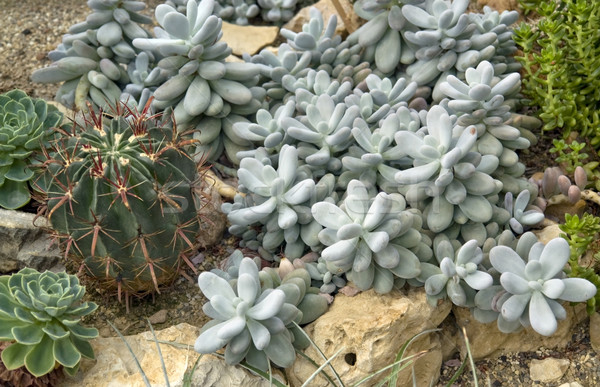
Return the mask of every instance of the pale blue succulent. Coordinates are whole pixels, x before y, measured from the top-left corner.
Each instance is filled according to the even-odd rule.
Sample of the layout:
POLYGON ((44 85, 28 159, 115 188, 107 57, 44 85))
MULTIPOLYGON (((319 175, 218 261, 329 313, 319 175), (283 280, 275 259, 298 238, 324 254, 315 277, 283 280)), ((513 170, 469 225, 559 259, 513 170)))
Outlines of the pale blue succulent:
POLYGON ((238 25, 249 25, 249 20, 259 15, 261 10, 255 0, 225 0, 223 1, 219 1, 215 3, 214 14, 224 20, 230 21, 238 25))
POLYGON ((477 129, 473 126, 465 128, 454 125, 454 117, 449 116, 443 107, 436 105, 431 108, 427 115, 426 136, 408 131, 396 132, 396 143, 402 146, 404 151, 413 161, 413 167, 402 170, 396 174, 395 179, 400 185, 400 192, 405 193, 407 200, 418 207, 420 201, 427 219, 426 224, 431 231, 440 232, 449 227, 455 219, 463 223, 469 220, 476 222, 487 222, 492 218, 493 208, 486 196, 498 192, 501 188, 501 184, 489 175, 487 161, 479 153, 470 151, 477 138, 477 129))
POLYGON ((359 112, 359 108, 355 106, 348 107, 344 102, 336 104, 332 97, 326 94, 321 94, 317 99, 316 104, 306 106, 306 115, 293 118, 286 117, 282 121, 286 134, 298 141, 298 156, 309 165, 316 168, 323 168, 327 171, 337 171, 341 169, 341 161, 336 157, 350 146, 352 136, 351 127, 359 112))
POLYGON ((388 293, 394 286, 394 275, 397 271, 402 278, 414 278, 420 274, 419 260, 409 249, 393 244, 394 239, 408 232, 412 227, 414 214, 405 210, 405 201, 401 195, 380 193, 371 200, 364 184, 358 180, 352 180, 348 185, 346 198, 339 207, 332 203, 326 201, 315 203, 311 209, 314 219, 325 228, 317 234, 319 239, 326 247, 320 254, 327 262, 329 270, 333 273, 345 273, 355 285, 364 290, 373 287, 378 293, 388 293))
POLYGON ((451 243, 446 239, 438 240, 435 249, 435 256, 439 263, 439 273, 431 276, 425 281, 425 289, 428 296, 435 296, 440 297, 447 296, 456 306, 472 306, 476 290, 484 289, 492 285, 493 281, 492 276, 485 271, 480 270, 479 264, 482 262, 483 256, 482 250, 477 245, 477 240, 472 240, 468 241, 455 252, 451 243))
POLYGON ((403 147, 394 142, 395 135, 400 129, 400 119, 396 113, 388 116, 382 121, 381 125, 372 131, 362 119, 355 120, 352 130, 352 134, 356 144, 350 147, 346 156, 342 157, 342 163, 345 170, 339 178, 338 185, 343 186, 353 178, 359 179, 367 184, 371 190, 376 183, 380 188, 386 186, 386 192, 390 192, 397 184, 394 178, 402 166, 402 159, 407 160, 410 164, 410 160, 405 159, 406 153, 403 147))
MULTIPOLYGON (((515 60, 513 55, 517 49, 516 43, 513 39, 513 32, 510 26, 517 22, 520 14, 516 11, 512 11, 506 10, 501 13, 487 6, 483 6, 483 13, 468 13, 471 20, 477 27, 476 31, 481 35, 491 32, 496 33, 497 39, 494 43, 496 50, 495 55, 488 60, 493 63, 495 75, 518 72, 522 66, 515 60)), ((473 47, 479 49, 480 47, 473 47)))
POLYGON ((257 2, 260 7, 261 15, 264 21, 269 21, 275 23, 281 23, 285 22, 289 20, 294 16, 295 12, 295 8, 297 0, 257 0, 257 2))
POLYGON ((544 213, 537 209, 528 209, 531 196, 529 190, 522 190, 513 202, 513 196, 511 192, 506 192, 504 200, 504 208, 510 213, 511 217, 508 223, 510 229, 517 234, 522 234, 528 226, 534 226, 544 219, 544 213))
MULTIPOLYGON (((248 247, 256 249, 262 248, 264 253, 277 253, 285 242, 285 255, 290 258, 297 258, 302 256, 307 248, 318 247, 319 243, 316 235, 320 226, 314 221, 310 212, 310 206, 317 200, 322 200, 332 195, 335 182, 333 175, 324 175, 316 185, 310 169, 300 167, 297 148, 285 144, 279 151, 277 169, 271 166, 271 159, 260 152, 253 157, 242 158, 238 172, 239 188, 246 196, 237 195, 233 203, 223 203, 222 208, 232 225, 229 230, 232 234, 242 236, 249 243, 248 247), (247 226, 263 225, 259 233, 253 232, 247 226)), ((272 259, 268 254, 265 258, 272 259)))
POLYGON ((50 52, 48 56, 53 62, 50 66, 34 71, 31 78, 33 82, 50 83, 64 82, 58 90, 56 98, 62 104, 70 108, 86 109, 85 100, 93 102, 98 107, 106 107, 107 103, 115 104, 120 98, 122 88, 131 81, 123 66, 134 61, 139 50, 132 46, 132 41, 137 38, 146 38, 150 34, 139 24, 150 24, 151 19, 138 13, 146 7, 145 2, 126 0, 88 0, 87 4, 93 11, 84 22, 73 25, 56 50, 50 52))
MULTIPOLYGON (((538 242, 530 246, 526 262, 522 257, 522 252, 513 250, 506 246, 499 246, 492 248, 489 254, 490 261, 496 270, 501 273, 500 280, 503 289, 509 294, 502 304, 500 311, 502 319, 510 323, 520 322, 522 326, 530 326, 538 333, 548 336, 554 333, 557 328, 557 319, 566 319, 566 311, 559 301, 582 302, 594 296, 597 290, 593 284, 583 278, 564 278, 563 269, 570 256, 570 250, 568 242, 562 238, 556 238, 544 245, 538 242)), ((505 326, 499 320, 498 325, 502 331, 505 326)))
POLYGON ((282 280, 272 271, 261 275, 253 259, 245 258, 240 261, 238 276, 233 287, 227 280, 212 272, 202 272, 198 279, 199 287, 209 301, 203 307, 203 311, 214 320, 204 326, 193 348, 200 353, 210 353, 225 347, 225 360, 227 364, 237 364, 244 359, 247 363, 264 371, 269 370, 269 361, 284 368, 292 365, 295 359, 295 346, 301 348, 306 345, 305 341, 296 339, 295 329, 293 322, 305 324, 313 320, 327 309, 327 301, 319 295, 308 293, 310 285, 310 277, 304 269, 302 273, 290 273, 282 280), (276 288, 261 288, 261 282, 268 282, 267 277, 275 281, 276 288), (300 309, 305 309, 307 313, 303 313, 300 309))
POLYGON ((153 67, 154 63, 151 62, 152 54, 142 51, 136 57, 127 67, 127 71, 129 78, 129 83, 124 88, 121 93, 120 100, 127 103, 129 106, 142 109, 149 100, 156 88, 167 80, 169 76, 168 72, 158 67, 153 67))

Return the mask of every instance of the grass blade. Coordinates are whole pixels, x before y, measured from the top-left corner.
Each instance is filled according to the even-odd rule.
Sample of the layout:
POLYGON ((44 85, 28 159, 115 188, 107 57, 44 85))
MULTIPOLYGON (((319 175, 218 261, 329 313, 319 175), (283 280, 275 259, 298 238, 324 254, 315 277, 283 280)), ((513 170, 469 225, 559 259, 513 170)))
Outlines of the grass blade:
MULTIPOLYGON (((270 381, 274 386, 279 387, 289 387, 284 384, 275 378, 273 378, 270 374, 263 371, 248 364, 244 361, 237 363, 244 368, 260 376, 267 381, 270 381)), ((225 356, 218 353, 213 353, 211 354, 223 360, 225 356)))
POLYGON ((330 362, 340 354, 345 348, 340 348, 337 352, 333 354, 330 358, 326 360, 326 362, 321 365, 318 369, 314 371, 312 375, 305 381, 301 387, 307 387, 310 382, 326 367, 330 364, 330 362))
MULTIPOLYGON (((430 333, 440 331, 440 329, 430 329, 419 333, 415 335, 408 340, 402 345, 395 358, 395 362, 399 362, 403 358, 408 346, 421 336, 430 333)), ((397 386, 397 381, 398 375, 401 370, 399 368, 401 363, 398 363, 392 370, 390 375, 377 385, 382 386, 384 383, 389 382, 388 385, 391 386, 397 386)))
POLYGON ((402 359, 382 368, 375 372, 358 381, 358 382, 352 386, 356 387, 371 379, 381 373, 400 364, 401 365, 397 372, 399 372, 406 368, 410 365, 414 363, 414 361, 426 354, 429 351, 422 351, 415 354, 402 359))
POLYGON ((203 354, 199 354, 191 370, 184 373, 183 381, 182 382, 184 387, 191 387, 192 379, 195 372, 199 363, 199 362, 203 356, 203 354))
MULTIPOLYGON (((320 355, 325 362, 329 361, 328 360, 326 356, 316 344, 300 326, 295 322, 292 323, 303 333, 304 337, 305 336, 320 355)), ((329 367, 337 380, 339 384, 339 386, 343 387, 344 385, 339 375, 331 364, 329 364, 329 367)))
POLYGON ((468 357, 472 372, 474 387, 478 387, 478 383, 474 361, 471 353, 469 341, 467 336, 465 327, 462 327, 462 329, 464 337, 468 357))
MULTIPOLYGON (((315 368, 319 368, 319 365, 310 357, 303 352, 297 349, 296 348, 296 353, 311 363, 315 368)), ((322 372, 322 376, 333 386, 335 386, 335 384, 333 380, 326 372, 322 372)))
POLYGON ((149 326, 156 345, 163 372, 164 377, 165 379, 166 387, 170 387, 170 385, 168 375, 164 361, 164 360, 160 346, 154 330, 152 325, 149 319, 147 317, 147 321, 149 326))
POLYGON ((133 357, 136 365, 141 375, 144 382, 147 387, 151 387, 151 385, 145 373, 138 360, 131 347, 127 342, 125 338, 117 328, 111 322, 107 320, 108 324, 113 328, 125 344, 127 348, 133 357))

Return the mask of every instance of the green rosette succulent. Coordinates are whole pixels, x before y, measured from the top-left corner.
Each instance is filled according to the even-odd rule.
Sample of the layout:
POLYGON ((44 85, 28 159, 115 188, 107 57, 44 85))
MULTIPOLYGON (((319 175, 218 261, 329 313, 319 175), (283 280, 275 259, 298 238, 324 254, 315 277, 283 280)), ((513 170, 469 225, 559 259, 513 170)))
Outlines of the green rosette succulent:
POLYGON ((57 108, 40 99, 32 99, 24 92, 20 90, 12 90, 0 96, 0 207, 8 209, 17 209, 27 204, 30 200, 30 192, 27 183, 35 176, 31 166, 35 152, 49 147, 49 140, 52 134, 51 128, 60 124, 63 118, 63 114, 59 112, 57 108))
POLYGON ((81 302, 86 287, 81 286, 77 277, 64 272, 54 273, 48 271, 40 273, 30 268, 26 268, 10 276, 0 276, 0 339, 14 342, 1 353, 2 362, 8 370, 16 369, 24 365, 30 373, 37 377, 47 374, 55 368, 57 363, 61 364, 69 375, 73 375, 77 372, 82 356, 94 360, 94 352, 88 341, 98 336, 98 329, 80 326, 80 318, 96 310, 97 306, 94 302, 81 302))

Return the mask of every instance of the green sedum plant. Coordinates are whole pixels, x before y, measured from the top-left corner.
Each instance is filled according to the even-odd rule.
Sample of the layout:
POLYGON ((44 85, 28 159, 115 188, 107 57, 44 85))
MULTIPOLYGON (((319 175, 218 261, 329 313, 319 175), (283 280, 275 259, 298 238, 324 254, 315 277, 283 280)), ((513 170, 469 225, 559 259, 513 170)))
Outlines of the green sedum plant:
POLYGON ((81 302, 86 288, 81 286, 77 277, 64 272, 54 273, 48 271, 40 273, 30 268, 25 268, 12 275, 0 276, 0 340, 14 341, 11 345, 2 351, 1 360, 9 371, 24 365, 30 373, 38 377, 46 374, 53 370, 60 363, 68 374, 73 375, 77 372, 82 357, 94 359, 93 349, 87 341, 98 336, 98 329, 85 327, 80 324, 80 319, 96 310, 97 306, 94 302, 81 302))
POLYGON ((199 230, 199 198, 196 192, 198 173, 196 163, 184 149, 192 140, 182 140, 170 123, 147 115, 148 105, 141 113, 121 103, 112 109, 111 116, 90 112, 56 143, 46 162, 47 167, 37 184, 46 192, 48 215, 56 236, 76 263, 80 263, 87 273, 98 279, 109 289, 129 293, 159 290, 159 286, 173 280, 190 252, 195 249, 195 239, 199 230))
MULTIPOLYGON (((599 117, 597 107, 600 97, 599 80, 600 48, 598 44, 600 34, 595 26, 600 18, 600 3, 571 0, 541 1, 537 0, 536 12, 542 17, 535 26, 523 23, 515 30, 515 41, 522 49, 523 55, 516 58, 522 64, 525 75, 523 80, 524 88, 523 93, 531 100, 531 104, 541 107, 539 116, 544 122, 544 130, 560 128, 565 138, 571 131, 576 130, 596 148, 600 145, 600 136, 598 132, 599 117)), ((522 5, 528 9, 533 1, 521 1, 522 5)))
POLYGON ((57 108, 40 99, 29 98, 22 90, 13 90, 0 95, 0 207, 8 209, 17 209, 29 203, 31 197, 28 184, 34 176, 33 165, 37 153, 50 146, 49 141, 53 136, 52 128, 58 126, 63 118, 63 114, 59 112, 57 108))
MULTIPOLYGON (((587 279, 596 286, 596 288, 600 287, 600 276, 597 272, 596 265, 588 266, 582 266, 580 260, 586 253, 593 242, 597 240, 600 232, 600 218, 586 212, 580 219, 578 215, 565 214, 565 222, 558 227, 565 233, 560 235, 569 243, 571 254, 568 263, 570 267, 566 271, 569 276, 587 279)), ((600 294, 597 292, 595 296, 587 301, 587 311, 590 315, 595 312, 598 304, 600 306, 600 294)), ((597 253, 593 255, 593 264, 598 261, 597 253)))

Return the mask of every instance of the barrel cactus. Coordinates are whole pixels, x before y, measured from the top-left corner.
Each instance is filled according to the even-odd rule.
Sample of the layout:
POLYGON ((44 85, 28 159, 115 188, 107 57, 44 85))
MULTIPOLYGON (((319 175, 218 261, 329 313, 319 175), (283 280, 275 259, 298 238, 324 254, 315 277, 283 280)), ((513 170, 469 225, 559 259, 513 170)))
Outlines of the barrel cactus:
POLYGON ((195 193, 197 178, 197 165, 184 149, 192 140, 182 140, 169 124, 147 115, 148 105, 141 113, 121 103, 114 108, 110 118, 91 112, 56 144, 39 183, 47 193, 47 214, 58 239, 62 241, 71 257, 82 265, 86 272, 97 278, 108 288, 129 293, 159 291, 159 286, 173 280, 183 261, 189 262, 186 257, 194 248, 199 225, 197 210, 198 199, 195 193))
POLYGON ((0 95, 0 207, 11 209, 19 208, 29 203, 31 197, 28 183, 35 175, 31 167, 35 159, 36 153, 50 146, 49 141, 55 132, 51 129, 61 123, 63 116, 56 107, 49 105, 43 100, 30 98, 22 90, 13 90, 0 95))
POLYGON ((94 302, 81 302, 86 287, 81 286, 77 277, 64 272, 54 273, 48 271, 40 273, 30 268, 25 268, 12 275, 0 276, 0 340, 15 341, 2 352, 2 361, 8 370, 16 369, 24 365, 30 373, 38 377, 52 371, 60 363, 68 374, 73 375, 77 372, 82 357, 93 359, 95 354, 88 340, 98 336, 98 329, 85 327, 80 324, 80 318, 96 310, 97 306, 94 302))

